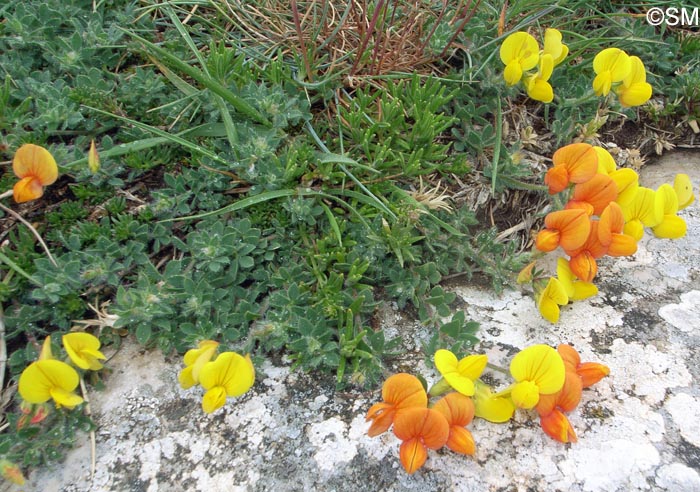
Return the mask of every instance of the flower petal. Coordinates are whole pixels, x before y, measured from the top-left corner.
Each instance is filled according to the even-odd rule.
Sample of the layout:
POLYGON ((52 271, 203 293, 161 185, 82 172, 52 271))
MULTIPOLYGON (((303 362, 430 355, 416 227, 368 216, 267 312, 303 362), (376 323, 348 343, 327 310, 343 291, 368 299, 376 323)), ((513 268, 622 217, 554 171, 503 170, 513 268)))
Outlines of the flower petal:
POLYGON ((77 372, 70 366, 64 362, 53 359, 35 361, 27 367, 20 376, 18 386, 18 390, 22 398, 30 403, 44 403, 52 397, 51 390, 60 389, 69 392, 75 390, 79 383, 79 377, 77 372))
POLYGON ((40 198, 43 194, 43 188, 39 180, 32 176, 27 176, 16 183, 13 188, 13 198, 16 203, 22 203, 40 198))
POLYGON ((506 397, 495 397, 489 387, 481 382, 477 382, 474 398, 475 412, 475 416, 479 417, 494 423, 502 423, 510 420, 515 410, 515 407, 510 399, 506 397))
POLYGON ((591 145, 586 143, 574 143, 560 148, 553 154, 553 162, 555 167, 561 165, 565 166, 569 173, 569 180, 574 183, 581 183, 590 179, 597 173, 598 165, 598 155, 591 145))
POLYGON ((676 192, 679 204, 679 210, 682 210, 694 202, 695 198, 691 181, 688 175, 683 173, 680 173, 675 176, 673 187, 676 192))
POLYGON ((583 388, 586 388, 596 383, 606 376, 610 374, 610 369, 606 366, 602 364, 593 362, 586 362, 578 364, 576 371, 582 381, 583 388))
POLYGON ((52 184, 57 180, 58 174, 58 168, 54 159, 50 152, 44 148, 40 146, 32 144, 23 144, 16 152, 13 161, 13 170, 20 179, 31 176, 37 179, 41 186, 46 186, 52 184))
POLYGON ((674 239, 680 238, 686 235, 687 229, 687 225, 684 219, 676 215, 665 215, 660 223, 656 226, 652 228, 654 235, 659 238, 674 239))
POLYGON ((442 414, 432 409, 416 407, 411 407, 397 414, 394 423, 393 431, 398 438, 404 441, 419 437, 426 447, 433 449, 438 449, 446 443, 449 435, 449 424, 442 414))
POLYGON ((594 146, 598 159, 598 167, 597 172, 600 174, 604 174, 609 175, 616 170, 616 163, 609 151, 602 147, 598 146, 594 146))
POLYGON ((234 352, 224 352, 217 357, 215 361, 204 364, 199 374, 199 381, 203 388, 208 390, 217 387, 222 387, 225 391, 227 395, 232 397, 241 395, 250 389, 254 383, 255 373, 251 362, 249 356, 244 357, 234 352))
POLYGON ((458 392, 454 392, 448 394, 437 401, 432 408, 442 414, 445 418, 450 426, 456 426, 463 427, 471 423, 474 416, 474 404, 470 398, 458 392))
POLYGON ((424 465, 424 464, 427 459, 427 451, 420 439, 414 438, 403 442, 400 446, 400 460, 404 468, 408 474, 412 474, 424 465))
POLYGON ((563 360, 557 351, 553 348, 547 345, 541 344, 535 344, 524 349, 514 356, 510 365, 510 372, 516 382, 529 381, 534 382, 537 386, 540 393, 545 394, 555 393, 561 389, 564 383, 565 375, 565 368, 563 360))
POLYGON ((474 439, 470 431, 463 427, 456 426, 452 426, 446 444, 447 447, 453 451, 462 454, 469 455, 473 455, 476 451, 474 439))
POLYGON ((391 376, 386 380, 382 388, 382 397, 385 402, 390 403, 401 409, 417 406, 418 407, 427 407, 428 398, 425 389, 419 379, 410 374, 404 373, 399 373, 391 376))
POLYGON ((540 424, 545 433, 554 439, 562 443, 577 442, 577 437, 573 428, 565 415, 560 411, 555 409, 547 415, 540 418, 540 424))
POLYGON ((202 400, 202 407, 203 411, 207 413, 211 413, 222 407, 226 401, 226 389, 221 386, 214 386, 205 393, 202 400))

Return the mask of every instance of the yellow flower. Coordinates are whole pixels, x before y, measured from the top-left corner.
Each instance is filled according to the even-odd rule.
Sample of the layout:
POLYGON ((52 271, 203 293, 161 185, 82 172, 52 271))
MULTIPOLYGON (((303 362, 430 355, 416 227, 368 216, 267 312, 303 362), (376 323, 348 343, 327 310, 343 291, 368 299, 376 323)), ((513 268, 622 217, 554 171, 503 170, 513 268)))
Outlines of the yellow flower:
POLYGON ((545 30, 543 55, 551 55, 553 61, 553 65, 557 66, 565 59, 570 49, 562 43, 562 34, 556 29, 548 28, 545 30))
POLYGON ((593 82, 593 88, 597 96, 606 96, 611 89, 613 83, 620 82, 629 75, 631 69, 631 65, 630 57, 623 51, 617 48, 609 48, 603 50, 596 55, 593 62, 593 66, 596 76, 593 82))
POLYGON ((559 306, 568 304, 569 298, 561 281, 557 278, 551 277, 546 286, 539 295, 537 301, 538 308, 542 316, 551 323, 556 323, 559 319, 560 311, 559 306))
POLYGON ((475 385, 474 403, 475 405, 475 416, 479 417, 494 423, 502 423, 510 420, 515 410, 513 403, 510 398, 502 396, 497 396, 493 394, 490 387, 478 380, 475 385))
POLYGON ((537 65, 539 58, 539 47, 537 42, 534 37, 527 33, 523 32, 517 32, 508 36, 504 41, 500 48, 500 57, 505 66, 504 74, 504 78, 508 86, 516 85, 521 79, 524 71, 530 70, 537 65))
POLYGON ((204 340, 198 343, 198 348, 189 350, 185 353, 184 358, 185 368, 178 374, 178 381, 183 389, 187 389, 199 383, 199 374, 203 366, 210 361, 215 354, 217 350, 219 343, 211 340, 204 340))
POLYGON ((435 354, 434 358, 436 367, 448 384, 457 391, 466 396, 472 396, 475 390, 474 381, 479 378, 487 363, 487 356, 483 354, 467 356, 458 361, 457 357, 449 350, 439 349, 435 354))
POLYGON ((61 361, 51 359, 47 360, 39 360, 32 363, 24 370, 20 376, 18 387, 19 394, 25 401, 35 404, 43 403, 52 398, 58 407, 72 408, 83 402, 82 398, 73 392, 79 384, 79 377, 77 372, 69 365, 61 361))
POLYGON ((203 398, 202 407, 205 412, 211 413, 224 405, 227 396, 232 397, 242 395, 252 387, 255 377, 254 369, 249 355, 243 356, 233 352, 224 352, 217 357, 215 361, 206 363, 202 368, 199 374, 199 382, 206 391, 203 398))
POLYGON ((598 146, 593 146, 598 158, 598 166, 597 173, 609 175, 616 170, 616 163, 610 152, 602 147, 598 146))
POLYGON ((64 347, 70 359, 77 367, 87 370, 100 370, 103 366, 97 359, 107 359, 99 350, 100 346, 100 342, 98 338, 88 333, 80 332, 75 332, 64 335, 62 339, 64 347))
POLYGON ((540 58, 538 66, 538 72, 534 75, 527 76, 524 82, 528 95, 532 99, 546 103, 550 103, 553 99, 553 90, 548 81, 552 74, 554 66, 553 56, 549 54, 543 54, 540 58))
POLYGON ((679 209, 677 196, 675 190, 670 184, 667 183, 662 185, 657 189, 656 193, 663 205, 663 215, 661 221, 651 229, 655 236, 661 238, 675 239, 685 236, 687 229, 687 225, 683 218, 679 217, 677 213, 679 209))
POLYGON ((568 261, 564 257, 559 257, 557 261, 557 277, 561 284, 569 300, 573 301, 585 299, 593 296, 598 293, 597 287, 592 283, 578 280, 578 279, 571 269, 568 261))
POLYGON ((0 462, 0 475, 15 484, 20 485, 24 485, 25 479, 23 475, 21 470, 18 465, 3 458, 0 462))
POLYGON ((616 201, 622 208, 628 205, 634 200, 639 188, 639 175, 634 170, 627 168, 623 168, 612 171, 609 175, 615 183, 617 188, 618 193, 616 201))
POLYGON ((622 84, 615 90, 623 107, 637 106, 642 104, 650 99, 652 92, 652 86, 646 82, 646 73, 642 60, 635 56, 629 57, 631 68, 629 74, 622 80, 622 84))
POLYGON ((510 366, 510 372, 516 382, 510 390, 512 402, 519 408, 530 409, 537 405, 540 394, 546 395, 556 393, 563 387, 565 379, 565 365, 559 353, 553 348, 547 345, 540 344, 528 347, 519 352, 512 360, 510 366))
POLYGON ((16 152, 13 161, 13 171, 21 180, 14 185, 13 191, 13 195, 16 202, 20 203, 40 198, 43 194, 43 187, 54 183, 58 177, 58 168, 54 159, 50 152, 43 147, 32 144, 23 144, 16 152))
POLYGON ((679 210, 682 210, 694 202, 695 198, 691 181, 687 174, 680 173, 675 176, 673 187, 677 195, 679 210))
POLYGON ((632 200, 626 205, 621 205, 623 211, 625 224, 623 232, 638 241, 643 237, 644 227, 656 227, 661 221, 664 214, 664 204, 663 200, 659 198, 654 190, 639 186, 632 200))

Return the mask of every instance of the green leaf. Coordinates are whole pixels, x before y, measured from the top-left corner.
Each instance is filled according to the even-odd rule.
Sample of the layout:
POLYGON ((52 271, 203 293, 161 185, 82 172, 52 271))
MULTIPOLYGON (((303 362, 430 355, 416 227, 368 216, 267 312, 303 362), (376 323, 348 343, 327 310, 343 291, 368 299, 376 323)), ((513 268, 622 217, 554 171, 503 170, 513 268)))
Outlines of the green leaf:
POLYGON ((150 325, 140 324, 137 328, 135 332, 136 339, 140 344, 145 345, 150 341, 152 335, 152 331, 150 325))

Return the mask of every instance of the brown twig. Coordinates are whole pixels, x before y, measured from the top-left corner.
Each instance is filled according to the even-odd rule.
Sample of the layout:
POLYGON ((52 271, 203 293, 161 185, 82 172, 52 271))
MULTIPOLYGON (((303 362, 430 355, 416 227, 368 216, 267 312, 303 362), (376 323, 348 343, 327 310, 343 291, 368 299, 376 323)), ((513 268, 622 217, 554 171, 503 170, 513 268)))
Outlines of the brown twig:
POLYGON ((0 203, 0 208, 21 222, 27 227, 28 227, 37 239, 43 248, 52 264, 56 267, 58 267, 58 265, 47 246, 38 232, 34 227, 19 214, 13 210, 0 203))

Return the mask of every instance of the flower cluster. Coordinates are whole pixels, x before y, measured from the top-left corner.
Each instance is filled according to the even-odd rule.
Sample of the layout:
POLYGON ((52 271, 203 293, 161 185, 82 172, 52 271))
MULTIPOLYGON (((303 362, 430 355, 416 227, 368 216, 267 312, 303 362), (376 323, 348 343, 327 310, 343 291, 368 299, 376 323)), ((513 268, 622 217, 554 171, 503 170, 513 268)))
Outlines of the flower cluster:
POLYGON ((184 363, 186 367, 180 371, 178 379, 183 390, 199 384, 205 391, 202 402, 202 408, 207 413, 212 413, 224 405, 227 397, 234 397, 242 395, 252 387, 255 379, 255 372, 249 355, 243 356, 233 352, 223 352, 213 359, 217 352, 219 343, 211 340, 204 340, 199 343, 197 348, 187 351, 184 356, 184 363))
POLYGON ((479 378, 487 365, 487 355, 470 355, 459 360, 449 350, 438 350, 435 354, 435 366, 443 377, 427 393, 420 380, 415 376, 405 373, 395 374, 387 379, 382 388, 382 401, 371 406, 365 419, 372 422, 367 434, 372 437, 382 434, 393 426, 393 432, 401 441, 399 456, 404 469, 411 475, 427 461, 428 449, 439 449, 445 446, 456 452, 472 456, 476 449, 472 433, 466 428, 476 416, 499 424, 511 419, 516 409, 536 409, 543 429, 549 436, 561 442, 575 442, 576 435, 564 413, 572 411, 580 401, 582 389, 593 384, 609 373, 607 366, 596 363, 581 363, 579 355, 572 346, 562 345, 556 350, 547 345, 533 345, 516 354, 510 365, 510 373, 515 382, 497 394, 479 378), (441 398, 429 406, 429 396, 441 398))
POLYGON ((689 178, 685 173, 677 175, 673 184, 665 183, 655 190, 640 186, 638 173, 628 168, 618 169, 612 155, 603 148, 585 143, 574 143, 561 148, 553 154, 553 167, 546 172, 545 181, 551 195, 562 193, 566 204, 563 209, 551 212, 545 217, 544 228, 537 234, 535 245, 538 250, 546 253, 561 248, 568 258, 558 258, 557 276, 544 279, 533 274, 534 262, 519 275, 519 282, 532 281, 536 293, 537 305, 543 317, 554 324, 558 321, 560 313, 559 306, 595 295, 598 289, 592 283, 598 269, 596 260, 606 255, 616 257, 634 254, 646 226, 659 238, 679 238, 686 234, 686 222, 676 214, 695 200, 689 178))
POLYGON ((522 80, 529 97, 536 100, 547 103, 551 102, 554 96, 552 87, 549 82, 554 68, 564 60, 568 53, 568 47, 562 43, 562 35, 558 30, 549 28, 545 31, 543 47, 541 51, 537 41, 533 36, 525 32, 517 32, 510 35, 506 38, 500 48, 500 58, 505 66, 504 78, 508 86, 513 86, 522 80), (527 71, 537 68, 536 73, 527 71))
MULTIPOLYGON (((57 408, 63 407, 71 409, 82 403, 83 398, 74 393, 81 379, 76 369, 69 364, 55 358, 52 353, 50 336, 46 336, 41 352, 37 361, 31 363, 22 373, 19 378, 18 389, 20 395, 24 401, 22 408, 26 418, 20 419, 20 425, 25 425, 28 418, 32 424, 38 422, 46 416, 48 409, 44 404, 52 398, 57 408)), ((70 362, 79 369, 97 371, 103 367, 101 362, 105 357, 100 350, 100 342, 98 338, 90 334, 81 332, 73 332, 62 336, 62 342, 70 362)))
POLYGON ((611 89, 617 94, 621 105, 625 107, 638 106, 649 100, 652 94, 652 86, 646 82, 646 72, 643 62, 636 56, 630 56, 623 50, 616 48, 608 48, 599 52, 594 58, 593 65, 596 76, 593 81, 593 90, 597 96, 607 96, 611 89))

